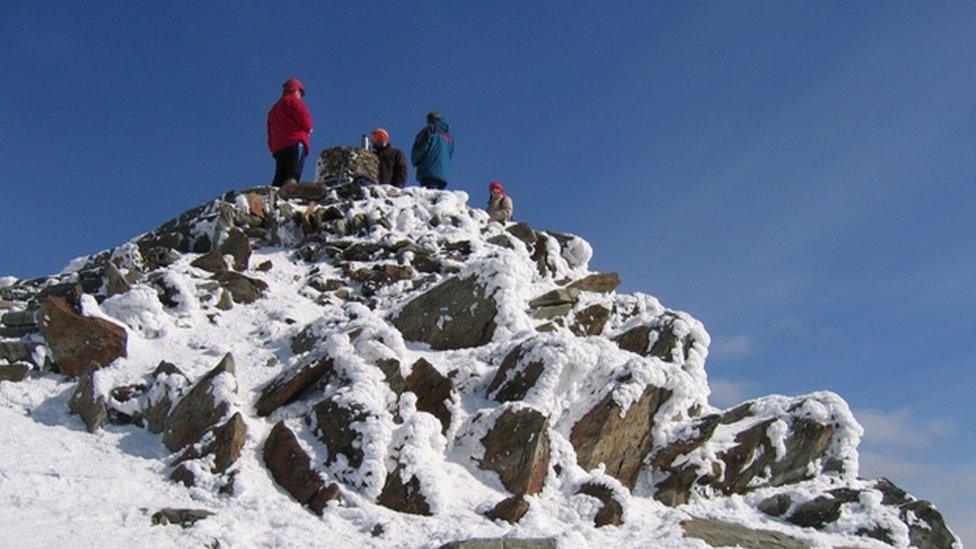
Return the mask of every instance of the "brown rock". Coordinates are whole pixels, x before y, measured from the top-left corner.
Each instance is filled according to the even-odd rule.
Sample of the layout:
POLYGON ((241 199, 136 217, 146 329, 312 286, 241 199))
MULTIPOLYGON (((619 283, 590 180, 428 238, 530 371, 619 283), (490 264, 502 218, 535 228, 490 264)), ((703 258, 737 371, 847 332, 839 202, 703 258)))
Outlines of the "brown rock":
POLYGON ((85 317, 78 314, 62 299, 55 297, 47 297, 41 307, 41 330, 62 373, 71 376, 79 376, 88 364, 93 361, 104 367, 116 359, 126 356, 127 334, 122 327, 102 319, 85 317))
POLYGON ((572 428, 570 439, 576 451, 579 465, 586 470, 594 469, 602 463, 606 465, 606 473, 616 478, 628 488, 633 488, 643 464, 643 460, 653 447, 652 429, 654 425, 654 416, 660 406, 671 397, 670 391, 649 385, 640 398, 630 406, 622 416, 620 407, 613 399, 612 391, 579 421, 572 428))
POLYGON ((333 359, 326 357, 311 363, 305 364, 293 371, 284 372, 265 386, 256 404, 256 410, 259 416, 268 416, 277 409, 298 399, 333 369, 333 359))
POLYGON ((524 348, 520 345, 514 348, 507 354, 487 390, 486 395, 498 402, 504 402, 522 400, 530 389, 534 386, 544 369, 544 364, 540 361, 534 361, 517 370, 518 366, 522 359, 524 348))
POLYGON ((406 483, 402 478, 402 466, 397 466, 393 471, 389 473, 381 493, 377 499, 377 503, 386 507, 397 511, 411 514, 428 516, 432 514, 428 503, 422 494, 419 479, 413 475, 406 483))
POLYGON ((286 185, 278 190, 278 197, 282 199, 322 200, 327 192, 327 188, 324 184, 318 183, 303 182, 286 185))
POLYGON ((391 390, 398 396, 407 390, 407 385, 405 380, 400 372, 400 362, 396 359, 391 358, 387 359, 381 359, 376 362, 376 366, 383 372, 386 381, 391 390))
POLYGON ((106 292, 108 297, 128 292, 131 288, 130 284, 115 265, 112 261, 106 261, 103 270, 103 276, 105 280, 106 292))
POLYGON ((417 409, 434 415, 440 422, 442 426, 442 434, 446 434, 453 418, 448 404, 453 398, 454 389, 450 379, 438 372, 436 368, 422 357, 412 365, 411 373, 406 380, 406 384, 410 391, 417 395, 417 409))
POLYGON ((202 378, 176 405, 166 419, 162 440, 168 449, 176 451, 199 440, 203 434, 219 422, 229 410, 229 402, 215 402, 212 392, 214 381, 220 374, 227 373, 233 376, 236 374, 236 368, 232 355, 228 352, 217 366, 202 378))
POLYGON ((250 192, 245 195, 247 201, 250 214, 263 219, 266 215, 266 210, 264 200, 261 196, 252 192, 250 192))
POLYGON ((164 508, 152 515, 151 521, 153 525, 168 525, 173 524, 186 528, 193 525, 197 522, 215 514, 209 511, 196 509, 186 509, 164 508))
POLYGON ((528 304, 530 308, 537 308, 564 305, 571 305, 576 303, 579 299, 580 291, 576 289, 568 288, 559 288, 545 293, 531 300, 528 304))
POLYGON ((713 519, 694 518, 680 522, 686 536, 703 540, 712 547, 739 547, 747 549, 808 549, 808 545, 802 541, 781 533, 769 530, 755 529, 741 525, 713 519))
POLYGON ((590 482, 584 484, 577 493, 586 495, 597 498, 603 505, 594 518, 595 526, 600 527, 608 525, 619 526, 623 524, 623 508, 620 502, 614 497, 613 490, 606 486, 596 483, 590 482))
POLYGON ((596 304, 583 309, 575 314, 575 322, 570 328, 574 334, 581 337, 590 336, 598 336, 602 333, 606 324, 609 320, 611 315, 611 311, 602 305, 596 304))
POLYGON ((247 269, 252 251, 249 239, 244 232, 237 228, 231 228, 228 232, 227 236, 220 244, 218 248, 219 253, 223 255, 231 255, 234 259, 234 269, 238 271, 243 271, 247 269))
POLYGON ((165 427, 165 421, 171 410, 173 403, 180 398, 185 390, 190 384, 189 379, 175 365, 162 361, 153 372, 153 380, 148 390, 149 396, 144 416, 148 429, 154 433, 162 433, 165 427))
POLYGON ((187 486, 196 486, 196 480, 195 475, 185 462, 202 458, 212 454, 214 463, 210 471, 215 474, 225 473, 239 458, 246 440, 247 428, 242 416, 239 412, 234 414, 228 421, 212 430, 213 440, 201 448, 197 446, 190 446, 177 460, 178 467, 173 471, 170 478, 187 486))
POLYGON ((226 271, 215 275, 214 277, 220 284, 225 289, 229 291, 234 302, 247 304, 255 301, 260 298, 263 292, 268 289, 268 285, 264 281, 248 277, 232 271, 226 271))
POLYGON ((613 292, 622 283, 619 274, 615 272, 609 273, 596 273, 587 276, 570 284, 569 288, 590 292, 607 293, 613 292))
POLYGON ((465 278, 452 277, 408 302, 393 321, 406 340, 427 342, 434 350, 458 349, 481 346, 491 341, 496 326, 494 320, 497 310, 494 300, 474 276, 465 278))
POLYGON ((682 361, 686 359, 693 342, 690 337, 681 338, 675 333, 674 324, 677 318, 667 314, 655 324, 638 326, 618 336, 614 340, 621 349, 639 354, 643 356, 652 356, 668 362, 674 362, 676 358, 682 361), (652 345, 651 333, 655 334, 652 345))
POLYGON ((91 361, 79 378, 74 391, 69 401, 68 405, 70 412, 80 415, 88 431, 93 432, 108 423, 108 410, 105 399, 100 395, 95 396, 94 373, 102 367, 97 363, 91 361))
POLYGON ((212 251, 202 255, 191 262, 191 266, 213 273, 220 273, 226 271, 228 267, 224 259, 222 254, 216 251, 212 251))
MULTIPOLYGON (((301 446, 293 431, 282 422, 278 422, 273 428, 264 445, 263 456, 265 464, 278 484, 291 494, 298 502, 304 505, 308 504, 321 492, 325 489, 325 483, 317 472, 313 468, 311 459, 301 446)), ((322 507, 315 511, 321 515, 322 507)))
POLYGON ((518 523, 530 509, 530 505, 522 495, 514 495, 501 501, 486 513, 486 517, 492 520, 502 520, 512 524, 518 523))
POLYGON ((368 417, 368 413, 360 406, 355 404, 344 406, 336 402, 335 398, 331 397, 314 406, 314 411, 319 429, 318 437, 328 448, 327 466, 334 463, 339 455, 346 455, 350 468, 357 468, 361 466, 363 458, 361 433, 352 427, 353 422, 365 421, 368 417))
POLYGON ((23 381, 27 376, 31 369, 31 365, 23 362, 18 362, 11 364, 0 364, 0 381, 17 382, 23 381))
POLYGON ((230 292, 224 289, 220 289, 220 296, 217 303, 214 305, 217 309, 225 311, 231 310, 233 307, 233 300, 230 292))
POLYGON ((528 407, 520 410, 507 409, 503 411, 487 434, 480 440, 485 449, 483 460, 478 464, 480 468, 498 473, 503 486, 514 494, 533 494, 541 491, 547 472, 550 454, 549 426, 548 419, 541 413, 528 407))
POLYGON ((273 266, 273 262, 271 260, 267 260, 261 263, 255 268, 259 271, 263 272, 267 272, 271 270, 273 266))
POLYGON ((533 244, 536 240, 536 234, 530 226, 523 222, 512 224, 506 227, 506 231, 516 237, 527 245, 533 244))

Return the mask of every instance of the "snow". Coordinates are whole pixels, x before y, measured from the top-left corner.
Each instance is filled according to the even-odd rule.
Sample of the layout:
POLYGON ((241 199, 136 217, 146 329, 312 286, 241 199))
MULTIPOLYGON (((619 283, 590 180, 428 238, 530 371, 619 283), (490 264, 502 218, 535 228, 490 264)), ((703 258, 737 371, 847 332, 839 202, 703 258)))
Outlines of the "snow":
MULTIPOLYGON (((373 305, 320 298, 304 285, 309 275, 342 279, 342 272, 325 259, 309 264, 293 258, 302 231, 291 222, 282 224, 281 246, 255 249, 251 265, 272 261, 271 271, 244 273, 269 284, 264 298, 223 312, 212 308, 216 295, 205 273, 188 265, 197 255, 188 253, 162 272, 161 283, 172 291, 177 307, 163 307, 153 286, 140 281, 128 292, 98 302, 89 295, 82 300, 84 314, 122 324, 129 334, 128 355, 97 373, 98 395, 125 384, 146 383, 161 360, 175 364, 194 383, 230 352, 236 363, 236 376, 221 374, 214 382, 214 397, 231 402, 244 416, 249 432, 232 495, 219 495, 205 486, 187 489, 166 479, 172 457, 156 436, 137 426, 109 426, 90 435, 66 407, 74 384, 48 372, 19 384, 0 382, 0 507, 18 511, 0 513, 0 547, 35 547, 71 543, 87 547, 145 546, 162 547, 202 546, 218 540, 222 547, 302 547, 324 543, 332 547, 437 547, 446 542, 474 537, 556 537, 561 547, 639 546, 704 547, 700 541, 683 538, 680 522, 690 516, 713 517, 784 532, 819 547, 842 545, 872 546, 852 531, 866 519, 897 529, 899 523, 873 494, 847 506, 833 531, 820 533, 791 526, 754 510, 768 488, 744 496, 701 498, 675 510, 636 490, 634 495, 599 468, 588 472, 579 467, 569 437, 573 424, 609 394, 624 413, 651 385, 673 393, 655 416, 653 439, 665 441, 688 435, 690 408, 711 412, 705 365, 710 339, 703 325, 687 313, 667 309, 647 294, 582 295, 579 307, 600 302, 613 312, 602 337, 578 338, 565 327, 541 334, 526 307, 532 298, 559 287, 556 280, 586 277, 593 250, 583 238, 545 235, 550 273, 541 276, 524 243, 512 237, 513 250, 491 245, 486 240, 505 231, 481 210, 468 208, 466 193, 409 188, 392 195, 379 186, 368 188, 369 199, 353 203, 343 215, 388 221, 388 228, 376 223, 368 235, 348 238, 351 242, 412 242, 426 250, 443 250, 448 243, 471 242, 471 257, 455 263, 459 277, 476 276, 498 305, 494 339, 481 348, 436 352, 421 343, 405 341, 389 320, 413 294, 443 280, 443 276, 417 290, 405 283, 376 293, 373 305), (551 467, 542 493, 528 497, 531 509, 518 525, 488 521, 482 514, 508 495, 495 473, 476 467, 484 451, 480 442, 502 412, 529 406, 549 416, 552 460, 563 471, 557 476, 551 467), (264 439, 279 419, 293 429, 327 482, 341 480, 344 503, 318 517, 293 501, 264 468, 260 454, 264 439), (409 392, 398 398, 375 363, 382 359, 398 360, 403 378, 421 357, 452 379, 459 396, 447 404, 455 418, 445 437, 437 418, 416 409, 416 397, 409 392), (265 418, 256 416, 252 404, 272 378, 329 355, 343 383, 330 383, 310 401, 298 401, 265 418), (329 451, 315 436, 316 426, 301 419, 314 403, 330 398, 340 405, 362 411, 364 418, 351 425, 359 436, 363 464, 353 469, 344 455, 323 467, 329 451), (499 405, 484 394, 504 358, 517 344, 524 347, 519 369, 537 360, 544 365, 541 377, 522 402, 499 405), (638 325, 656 326, 671 320, 675 335, 691 342, 686 356, 677 348, 669 361, 623 351, 609 340, 638 325), (420 517, 395 512, 373 503, 388 475, 400 464, 404 482, 416 475, 434 516, 420 517), (609 487, 626 510, 624 526, 595 529, 592 522, 599 500, 575 492, 588 481, 609 487), (150 526, 149 515, 163 507, 205 508, 217 513, 190 528, 150 526), (295 355, 289 343, 306 326, 319 342, 310 352, 295 355), (370 535, 376 523, 384 526, 380 537, 370 535)), ((794 398, 774 396, 752 401, 754 421, 775 418, 766 430, 779 460, 784 454, 789 424, 800 416, 837 426, 827 455, 845 463, 846 478, 818 478, 789 488, 799 502, 843 482, 857 483, 857 445, 863 432, 840 396, 823 392, 794 398)), ((174 402, 190 388, 183 376, 162 374, 141 398, 111 405, 130 414, 168 395, 174 402)), ((705 467, 744 425, 719 426, 711 443, 679 459, 705 467)), ((142 268, 137 246, 130 242, 112 250, 110 257, 123 269, 142 268)), ((210 236, 223 229, 210 206, 191 234, 210 236)), ((65 274, 83 268, 92 256, 72 260, 65 274)), ((248 204, 238 194, 232 206, 245 211, 248 204)), ((907 531, 902 524, 896 542, 907 544, 907 531)), ((205 459, 189 464, 206 470, 205 459)), ((17 282, 4 276, 0 288, 17 282)), ((399 260, 412 261, 412 251, 399 260)))

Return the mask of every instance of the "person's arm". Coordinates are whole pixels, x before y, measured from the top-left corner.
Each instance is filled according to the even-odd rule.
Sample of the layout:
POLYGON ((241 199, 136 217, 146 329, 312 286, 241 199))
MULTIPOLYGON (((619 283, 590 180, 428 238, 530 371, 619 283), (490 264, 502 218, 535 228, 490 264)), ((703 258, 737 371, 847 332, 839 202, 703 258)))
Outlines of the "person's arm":
POLYGON ((428 127, 419 132, 415 139, 412 149, 411 160, 413 166, 417 167, 425 157, 428 151, 430 144, 430 133, 428 127))
POLYGON ((394 161, 394 172, 393 183, 399 186, 405 185, 408 175, 408 170, 404 154, 399 150, 397 150, 394 161))
POLYGON ((290 107, 287 112, 292 119, 299 128, 306 132, 311 133, 313 121, 309 112, 303 101, 299 100, 287 102, 290 107))
POLYGON ((500 216, 502 221, 506 221, 510 219, 513 213, 514 207, 512 199, 507 195, 503 197, 500 206, 500 216))

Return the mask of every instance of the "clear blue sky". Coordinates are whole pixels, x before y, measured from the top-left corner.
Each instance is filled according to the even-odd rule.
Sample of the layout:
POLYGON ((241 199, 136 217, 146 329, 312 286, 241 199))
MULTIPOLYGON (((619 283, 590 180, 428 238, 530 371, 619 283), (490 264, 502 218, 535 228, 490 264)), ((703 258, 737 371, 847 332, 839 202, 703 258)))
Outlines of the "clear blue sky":
POLYGON ((407 149, 429 108, 439 108, 452 123, 457 143, 452 188, 466 190, 480 205, 489 179, 502 179, 516 200, 516 217, 538 227, 570 231, 586 237, 596 248, 593 268, 620 271, 627 291, 644 291, 703 320, 714 338, 709 367, 720 403, 762 394, 832 389, 845 397, 869 429, 861 458, 865 474, 885 473, 920 496, 934 499, 966 537, 976 523, 976 429, 972 424, 976 342, 976 2, 740 2, 610 3, 606 2, 378 3, 328 9, 324 4, 152 2, 62 3, 6 1, 0 7, 0 156, 2 191, 0 273, 26 277, 58 271, 70 258, 117 244, 227 190, 269 182, 274 165, 265 147, 264 118, 287 76, 301 77, 316 125, 312 149, 353 142, 377 124, 390 130, 394 144, 407 149))

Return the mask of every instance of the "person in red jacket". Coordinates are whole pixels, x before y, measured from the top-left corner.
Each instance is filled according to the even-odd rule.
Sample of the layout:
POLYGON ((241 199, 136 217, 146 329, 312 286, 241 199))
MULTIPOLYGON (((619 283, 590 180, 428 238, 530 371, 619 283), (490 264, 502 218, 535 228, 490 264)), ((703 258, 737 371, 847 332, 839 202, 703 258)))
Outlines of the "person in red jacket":
POLYGON ((267 136, 269 149, 276 161, 276 168, 272 186, 280 187, 293 181, 297 183, 300 179, 309 150, 309 135, 312 131, 312 119, 302 99, 306 92, 298 79, 293 77, 288 79, 283 85, 283 94, 270 110, 267 121, 267 136))

